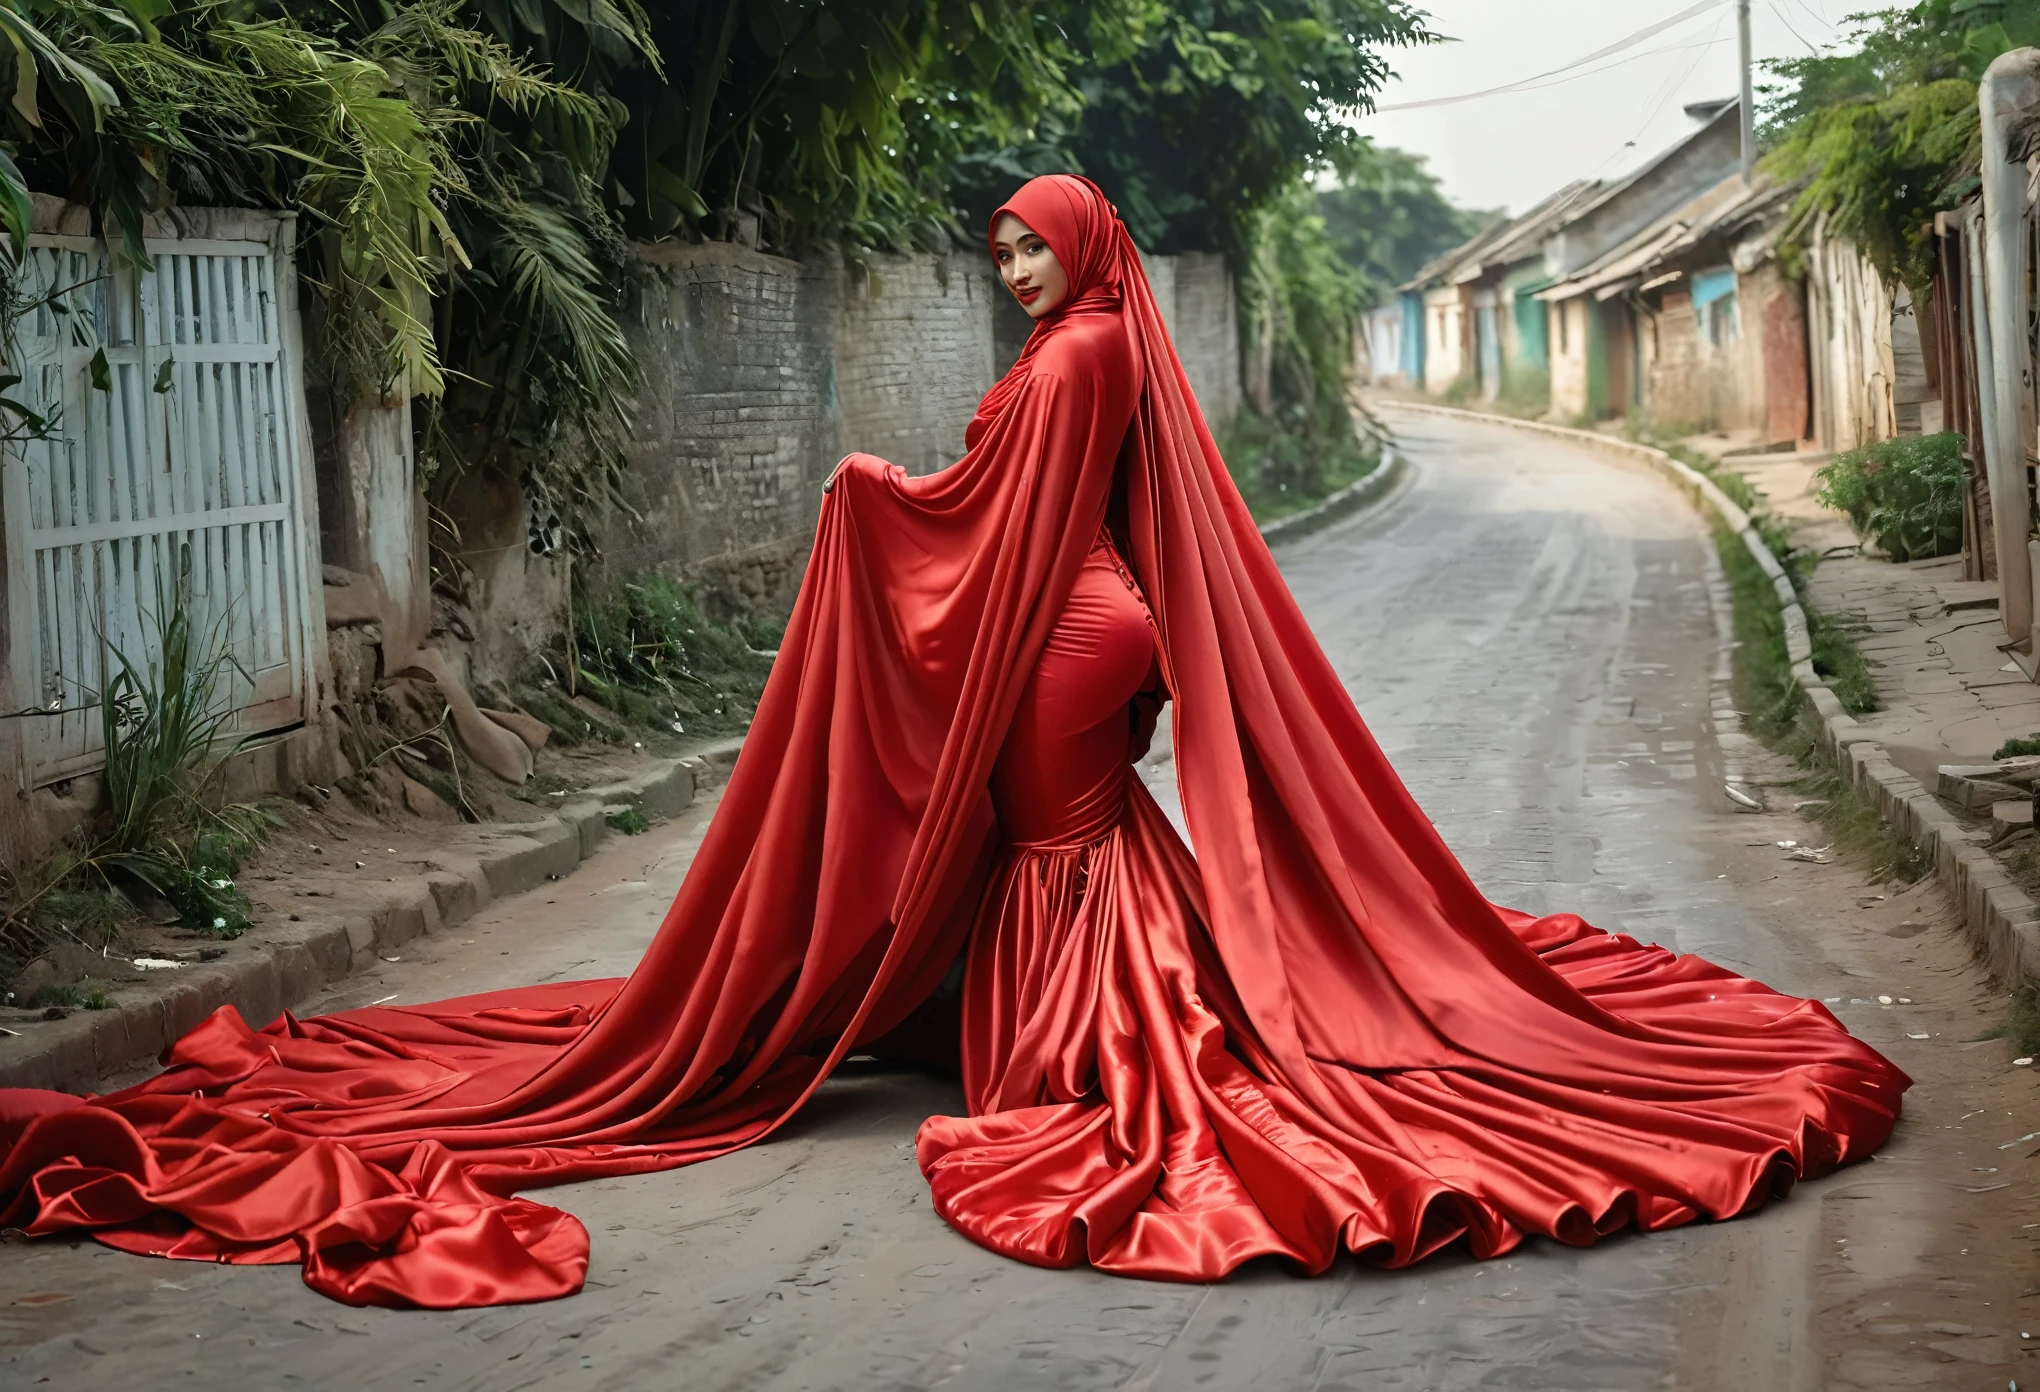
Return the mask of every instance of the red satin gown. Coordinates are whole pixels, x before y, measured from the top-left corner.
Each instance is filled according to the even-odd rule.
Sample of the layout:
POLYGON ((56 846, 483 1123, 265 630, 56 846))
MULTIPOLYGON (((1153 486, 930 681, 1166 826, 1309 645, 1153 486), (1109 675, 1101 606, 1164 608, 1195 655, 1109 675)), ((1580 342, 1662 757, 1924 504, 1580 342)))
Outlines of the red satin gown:
POLYGON ((1890 1134, 1908 1079, 1821 1007, 1561 914, 1537 920, 1487 902, 1398 779, 1293 601, 1204 424, 1126 231, 1095 185, 1052 175, 1031 181, 1008 206, 1053 246, 1072 287, 971 421, 957 465, 924 478, 854 455, 823 504, 808 572, 742 756, 663 927, 629 980, 563 983, 251 1028, 227 1007, 176 1043, 157 1079, 103 1099, 0 1090, 0 1223, 40 1234, 80 1228, 126 1249, 206 1260, 302 1263, 307 1284, 349 1303, 457 1307, 555 1298, 580 1288, 589 1238, 573 1217, 517 1194, 538 1185, 694 1164, 768 1138, 837 1067, 913 1017, 967 951, 959 1027, 968 1116, 927 1121, 917 1151, 939 1211, 962 1235, 1025 1261, 1202 1282, 1266 1254, 1318 1272, 1344 1251, 1399 1266, 1455 1240, 1489 1257, 1536 1233, 1575 1243, 1630 1222, 1647 1229, 1746 1212, 1793 1181, 1869 1154, 1890 1134), (1141 691, 1170 699, 1174 768, 1194 856, 1128 766, 1141 691))
MULTIPOLYGON (((1159 680, 1153 621, 1130 571, 1107 535, 1099 535, 1029 680, 990 783, 1003 844, 971 938, 962 1005, 962 1062, 968 1117, 932 1117, 919 1132, 918 1155, 942 1217, 990 1248, 1037 1265, 1089 1264, 1127 1276, 1215 1281, 1254 1256, 1279 1255, 1321 1271, 1343 1245, 1384 1264, 1401 1265, 1463 1236, 1483 1258, 1509 1250, 1525 1235, 1520 1220, 1575 1244, 1633 1222, 1656 1229, 1698 1216, 1690 1178, 1649 1162, 1728 1141, 1748 1148, 1706 1208, 1722 1217, 1790 1186, 1796 1168, 1783 1150, 1765 1151, 1765 1119, 1819 1114, 1826 1088, 1805 1074, 1751 1091, 1746 1137, 1710 1124, 1711 1088, 1692 1089, 1695 1112, 1656 1111, 1645 1137, 1565 1115, 1563 1090, 1545 1090, 1537 1119, 1510 1136, 1520 1079, 1495 1083, 1428 1070, 1378 1076, 1377 1134, 1360 1137, 1245 1065, 1259 1051, 1204 924, 1196 862, 1129 763, 1132 702, 1159 680), (1609 1158, 1626 1155, 1631 1176, 1662 1175, 1639 1189, 1611 1175, 1609 1158)), ((1542 921, 1503 910, 1512 926, 1573 984, 1608 1007, 1663 1024, 1733 1037, 1818 1022, 1823 1011, 1705 963, 1597 931, 1570 914, 1542 921)), ((1804 1165, 1824 1170, 1841 1149, 1811 1120, 1803 1123, 1804 1165)))

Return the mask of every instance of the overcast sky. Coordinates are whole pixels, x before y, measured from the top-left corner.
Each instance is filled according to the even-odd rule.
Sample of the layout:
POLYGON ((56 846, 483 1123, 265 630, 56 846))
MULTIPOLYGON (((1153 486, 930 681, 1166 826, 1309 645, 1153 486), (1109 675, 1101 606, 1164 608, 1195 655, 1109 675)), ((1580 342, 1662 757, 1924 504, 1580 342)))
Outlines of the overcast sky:
MULTIPOLYGON (((1733 0, 1726 1, 1587 68, 1588 74, 1529 90, 1411 111, 1386 111, 1361 118, 1359 128, 1380 142, 1425 155, 1450 196, 1464 205, 1520 212, 1571 179, 1618 174, 1674 142, 1692 125, 1681 109, 1688 102, 1734 96, 1738 82, 1736 27, 1733 0)), ((1433 28, 1457 40, 1423 49, 1390 51, 1390 63, 1399 75, 1379 96, 1380 105, 1446 97, 1515 82, 1560 67, 1689 7, 1696 0, 1429 0, 1433 28)), ((1752 0, 1753 50, 1758 59, 1793 56, 1839 40, 1839 22, 1850 13, 1879 7, 1870 0, 1752 0)))

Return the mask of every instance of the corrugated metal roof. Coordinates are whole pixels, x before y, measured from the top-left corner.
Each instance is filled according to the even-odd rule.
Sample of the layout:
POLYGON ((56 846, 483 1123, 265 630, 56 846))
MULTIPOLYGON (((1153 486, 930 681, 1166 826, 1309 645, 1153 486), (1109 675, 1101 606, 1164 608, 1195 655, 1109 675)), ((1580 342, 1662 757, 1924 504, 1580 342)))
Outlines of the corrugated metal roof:
MULTIPOLYGON (((1629 174, 1610 182, 1588 179, 1571 182, 1517 218, 1504 221, 1427 263, 1401 290, 1408 292, 1473 282, 1493 270, 1541 255, 1543 243, 1554 233, 1620 195, 1718 122, 1738 120, 1738 102, 1730 99, 1702 125, 1629 174)), ((1648 271, 1651 266, 1714 234, 1733 230, 1738 223, 1762 216, 1797 190, 1759 174, 1753 186, 1745 188, 1740 175, 1734 173, 1538 294, 1539 299, 1560 299, 1600 289, 1648 271)))
POLYGON ((1541 253, 1541 242, 1579 202, 1600 186, 1596 180, 1579 180, 1565 186, 1517 218, 1504 220, 1425 264, 1409 282, 1397 288, 1404 291, 1419 291, 1439 283, 1462 283, 1476 278, 1491 266, 1511 264, 1541 253))
POLYGON ((1797 191, 1760 174, 1752 186, 1745 186, 1740 175, 1734 173, 1537 295, 1540 300, 1556 301, 1591 292, 1604 299, 1628 286, 1621 284, 1634 278, 1639 282, 1662 264, 1717 234, 1725 234, 1768 213, 1797 191))

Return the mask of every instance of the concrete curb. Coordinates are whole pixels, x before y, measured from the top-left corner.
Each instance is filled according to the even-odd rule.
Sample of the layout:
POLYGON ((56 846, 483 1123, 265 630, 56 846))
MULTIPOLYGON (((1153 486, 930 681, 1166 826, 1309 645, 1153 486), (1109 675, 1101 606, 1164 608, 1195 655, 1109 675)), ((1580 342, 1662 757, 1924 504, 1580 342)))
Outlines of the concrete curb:
POLYGON ((2009 984, 2040 977, 2040 905, 2015 885, 1980 842, 1987 833, 1967 830, 1934 794, 1892 762, 1883 746, 1870 738, 1813 669, 1806 616, 1788 576, 1743 512, 1709 479, 1659 449, 1572 428, 1425 403, 1383 401, 1382 408, 1499 424, 1598 448, 1656 468, 1737 535, 1771 581, 1777 593, 1794 680, 1821 718, 1822 742, 1856 788, 1867 796, 1887 824, 1931 858, 1937 873, 1960 906, 1966 932, 1990 968, 2009 984))
POLYGON ((74 1010, 63 1020, 34 1024, 16 1037, 0 1036, 0 1085, 85 1093, 107 1076, 158 1055, 222 1005, 234 1005, 251 1023, 264 1024, 330 982, 342 979, 414 938, 458 925, 490 904, 573 873, 609 836, 606 813, 627 805, 667 817, 689 808, 697 794, 725 781, 741 747, 741 736, 680 759, 664 760, 628 780, 586 790, 560 809, 532 824, 484 825, 432 852, 441 869, 404 883, 366 891, 349 913, 322 923, 263 923, 218 961, 162 973, 101 1011, 74 1010))
POLYGON ((1295 539, 1389 501, 1412 473, 1406 457, 1390 444, 1383 448, 1384 460, 1373 472, 1303 511, 1274 521, 1260 528, 1264 540, 1271 545, 1295 539))

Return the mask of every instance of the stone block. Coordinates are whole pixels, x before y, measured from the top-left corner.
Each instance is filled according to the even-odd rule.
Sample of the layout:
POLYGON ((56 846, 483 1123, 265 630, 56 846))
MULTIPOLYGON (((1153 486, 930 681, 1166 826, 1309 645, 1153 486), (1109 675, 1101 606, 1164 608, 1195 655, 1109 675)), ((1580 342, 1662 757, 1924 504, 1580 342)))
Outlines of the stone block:
POLYGON ((561 822, 551 819, 534 827, 529 835, 506 838, 492 846, 481 860, 493 898, 518 893, 574 871, 581 859, 579 834, 561 822))
POLYGON ((2025 791, 2016 785, 1996 779, 1996 765, 1967 766, 1943 765, 1937 769, 1936 795, 1966 812, 1982 816, 1996 803, 2026 796, 2025 791))
POLYGON ((557 816, 576 833, 577 859, 584 860, 593 855, 608 832, 605 805, 598 801, 576 801, 559 809, 557 816))
POLYGON ((374 946, 384 950, 395 948, 431 931, 437 924, 436 904, 428 888, 420 887, 415 893, 391 898, 375 917, 374 946))
POLYGON ((1992 841, 2001 840, 2016 830, 2025 829, 2029 830, 2034 826, 2033 805, 2030 799, 2021 798, 1994 802, 1990 808, 1992 841))
POLYGON ((478 866, 473 866, 467 874, 445 869, 427 875, 427 885, 434 900, 440 924, 449 927, 460 923, 473 916, 488 899, 487 883, 478 866))

